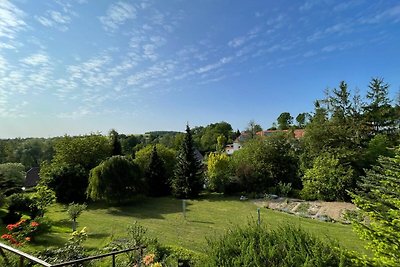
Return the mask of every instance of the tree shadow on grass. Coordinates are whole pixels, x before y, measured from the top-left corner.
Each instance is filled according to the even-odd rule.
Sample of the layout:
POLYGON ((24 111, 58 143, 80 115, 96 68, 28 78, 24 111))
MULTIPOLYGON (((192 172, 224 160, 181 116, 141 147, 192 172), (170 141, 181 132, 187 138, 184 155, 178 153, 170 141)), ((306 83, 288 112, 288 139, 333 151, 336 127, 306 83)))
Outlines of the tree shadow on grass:
POLYGON ((196 220, 189 220, 187 221, 192 223, 207 224, 216 224, 213 222, 204 221, 196 220))
POLYGON ((90 239, 103 239, 111 235, 109 234, 111 233, 89 233, 88 236, 90 239))
POLYGON ((220 202, 235 201, 239 201, 240 199, 240 195, 225 195, 221 193, 202 193, 204 194, 200 194, 198 198, 194 199, 195 200, 201 201, 220 202))
POLYGON ((64 228, 64 227, 69 228, 73 227, 72 226, 72 224, 71 220, 67 219, 63 219, 59 220, 50 222, 52 223, 52 226, 64 228))
POLYGON ((52 247, 60 247, 64 245, 68 240, 67 238, 64 238, 58 235, 54 235, 53 233, 48 233, 41 236, 36 237, 34 243, 35 245, 39 246, 43 246, 47 248, 52 247))
MULTIPOLYGON (((155 219, 164 219, 163 215, 167 214, 182 213, 182 200, 175 199, 170 197, 161 197, 159 198, 142 198, 140 202, 133 202, 126 205, 120 206, 111 206, 107 207, 107 213, 114 216, 134 217, 142 219, 152 218, 155 219)), ((187 201, 186 204, 186 208, 193 204, 187 201)))

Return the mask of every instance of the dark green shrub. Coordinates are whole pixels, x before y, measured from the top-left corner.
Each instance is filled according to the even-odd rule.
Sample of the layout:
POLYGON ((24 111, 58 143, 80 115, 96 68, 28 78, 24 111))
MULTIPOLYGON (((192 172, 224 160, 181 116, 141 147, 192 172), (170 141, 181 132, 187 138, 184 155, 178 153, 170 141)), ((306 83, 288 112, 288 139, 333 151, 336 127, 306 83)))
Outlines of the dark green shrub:
POLYGON ((8 203, 8 213, 3 218, 3 223, 8 224, 17 222, 22 216, 24 213, 32 218, 38 217, 39 213, 39 209, 37 206, 35 201, 29 196, 25 194, 17 193, 19 194, 13 194, 7 199, 8 203))
POLYGON ((43 179, 43 183, 53 190, 54 190, 56 196, 57 202, 66 204, 73 202, 78 203, 82 203, 86 201, 86 189, 88 185, 88 172, 80 165, 56 164, 49 165, 43 165, 41 172, 41 176, 43 179))

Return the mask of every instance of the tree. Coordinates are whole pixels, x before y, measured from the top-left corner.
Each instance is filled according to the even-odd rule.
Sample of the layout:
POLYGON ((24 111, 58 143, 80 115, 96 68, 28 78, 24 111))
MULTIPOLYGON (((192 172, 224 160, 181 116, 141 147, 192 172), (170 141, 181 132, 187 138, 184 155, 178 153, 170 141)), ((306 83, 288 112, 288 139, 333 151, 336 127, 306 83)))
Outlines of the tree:
POLYGON ((303 129, 305 127, 307 120, 308 114, 306 113, 301 113, 296 116, 296 118, 297 126, 301 129, 303 129))
POLYGON ((153 150, 155 145, 157 152, 157 156, 162 160, 164 167, 164 171, 165 177, 164 177, 167 181, 171 180, 174 174, 174 170, 176 163, 176 151, 161 144, 154 145, 148 145, 135 153, 135 157, 134 162, 140 167, 142 174, 146 175, 146 172, 149 168, 153 150))
POLYGON ((72 202, 68 206, 67 212, 69 217, 73 222, 72 227, 72 231, 75 232, 76 230, 76 220, 85 209, 86 211, 87 205, 85 204, 76 204, 72 202))
POLYGON ((393 152, 388 148, 391 147, 391 143, 389 139, 386 135, 382 134, 377 134, 370 140, 366 149, 365 158, 365 159, 369 164, 370 165, 376 165, 378 157, 381 156, 393 156, 393 152))
POLYGON ((92 135, 80 136, 74 137, 66 136, 55 141, 54 145, 55 153, 52 163, 64 163, 70 165, 81 165, 85 170, 89 171, 96 166, 105 159, 110 156, 111 152, 110 144, 107 137, 99 135, 91 134, 92 135))
POLYGON ((362 221, 353 221, 354 230, 360 235, 360 237, 368 242, 368 247, 372 249, 374 257, 379 266, 400 266, 400 222, 399 224, 400 213, 400 147, 397 147, 394 157, 380 157, 378 160, 379 165, 368 171, 361 181, 359 190, 351 194, 354 204, 360 209, 367 219, 362 221))
POLYGON ((217 138, 217 142, 216 151, 219 152, 220 152, 224 151, 225 145, 226 147, 227 139, 224 135, 219 135, 217 138))
POLYGON ((225 154, 215 153, 209 153, 207 161, 207 170, 208 186, 210 190, 218 192, 225 192, 225 186, 229 183, 229 178, 231 174, 229 157, 225 154))
POLYGON ((3 163, 5 164, 0 164, 0 192, 7 196, 17 192, 20 192, 22 187, 24 184, 25 177, 25 173, 24 171, 25 167, 20 163, 3 163))
POLYGON ((222 121, 223 122, 214 123, 210 124, 205 127, 195 127, 192 131, 194 144, 198 147, 201 152, 206 153, 212 151, 216 151, 218 143, 218 137, 223 135, 226 139, 226 141, 230 139, 232 135, 233 131, 231 126, 229 123, 222 121))
POLYGON ((113 156, 104 161, 90 171, 89 182, 87 190, 87 196, 94 200, 105 200, 110 203, 113 202, 121 203, 123 201, 127 200, 135 194, 140 192, 142 185, 140 171, 139 167, 134 162, 123 156, 113 156))
POLYGON ((134 153, 134 147, 142 142, 141 141, 137 136, 133 135, 127 135, 121 134, 119 135, 122 149, 122 151, 124 155, 133 155, 134 153))
POLYGON ((295 151, 294 138, 289 137, 286 133, 278 133, 268 137, 266 140, 256 139, 250 140, 238 151, 233 154, 232 159, 232 164, 235 173, 245 191, 250 192, 264 192, 270 187, 275 186, 278 182, 291 183, 297 188, 301 185, 297 177, 298 167, 298 160, 295 151))
POLYGON ((166 172, 165 165, 163 161, 159 156, 157 152, 157 148, 154 144, 150 159, 148 167, 145 171, 145 179, 147 183, 148 191, 148 195, 155 197, 167 195, 170 191, 169 181, 166 172))
POLYGON ((371 130, 373 134, 384 132, 389 133, 393 132, 393 128, 396 128, 395 123, 396 119, 392 117, 394 111, 390 104, 390 100, 388 96, 389 84, 386 83, 383 78, 373 78, 370 83, 368 87, 367 98, 370 101, 364 107, 366 121, 367 125, 371 130))
POLYGON ((38 210, 38 216, 39 216, 43 217, 46 210, 49 205, 53 203, 56 199, 55 192, 47 187, 48 186, 39 185, 37 186, 36 187, 36 191, 32 196, 32 200, 34 204, 35 208, 36 206, 38 210))
POLYGON ((315 158, 312 168, 305 171, 303 179, 303 189, 301 193, 304 198, 309 199, 315 199, 332 201, 335 200, 345 200, 347 196, 346 191, 351 185, 353 174, 351 167, 344 167, 339 163, 339 159, 332 154, 327 152, 326 152, 315 158))
POLYGON ((255 138, 257 133, 263 130, 262 127, 253 120, 251 120, 248 124, 248 125, 245 131, 249 134, 251 139, 255 138))
POLYGON ((198 158, 195 155, 195 150, 193 144, 192 134, 189 125, 187 125, 185 138, 178 155, 177 160, 174 176, 172 183, 173 194, 179 198, 192 198, 198 196, 201 190, 203 185, 202 176, 202 165, 198 158))
POLYGON ((72 202, 83 203, 86 199, 86 191, 88 184, 88 172, 79 164, 75 165, 71 165, 63 163, 58 164, 54 163, 52 164, 42 164, 40 175, 42 183, 46 185, 54 191, 56 196, 57 202, 63 203, 67 204, 72 202))
POLYGON ((109 134, 111 141, 111 155, 113 156, 118 155, 122 155, 122 148, 121 143, 119 139, 119 135, 117 131, 113 129, 112 129, 109 134))
POLYGON ((293 122, 293 118, 290 114, 289 112, 282 112, 277 119, 278 124, 278 128, 281 130, 285 130, 289 129, 289 128, 293 122))

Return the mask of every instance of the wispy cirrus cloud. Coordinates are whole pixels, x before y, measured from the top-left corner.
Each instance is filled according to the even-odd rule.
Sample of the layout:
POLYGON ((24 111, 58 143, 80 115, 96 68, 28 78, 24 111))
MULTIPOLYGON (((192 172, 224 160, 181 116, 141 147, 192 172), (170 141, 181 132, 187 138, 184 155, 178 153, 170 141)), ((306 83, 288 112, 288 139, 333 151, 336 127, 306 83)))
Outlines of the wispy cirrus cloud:
POLYGON ((395 23, 396 23, 400 22, 400 4, 393 6, 382 11, 378 12, 378 13, 368 17, 364 17, 359 20, 363 24, 376 24, 380 23, 384 21, 391 21, 395 23))
POLYGON ((257 37, 257 36, 261 29, 260 27, 255 27, 246 34, 242 36, 237 37, 228 42, 228 45, 232 47, 236 48, 241 46, 247 42, 257 37))
POLYGON ((200 74, 202 74, 209 71, 214 70, 232 61, 233 58, 231 57, 223 57, 215 63, 206 65, 207 66, 203 66, 199 68, 198 68, 196 72, 200 74))
POLYGON ((111 5, 108 9, 105 16, 101 16, 99 19, 101 23, 102 23, 105 30, 112 31, 116 30, 119 26, 123 24, 128 20, 136 18, 136 14, 137 14, 136 8, 132 5, 128 3, 124 2, 118 2, 116 3, 111 5))

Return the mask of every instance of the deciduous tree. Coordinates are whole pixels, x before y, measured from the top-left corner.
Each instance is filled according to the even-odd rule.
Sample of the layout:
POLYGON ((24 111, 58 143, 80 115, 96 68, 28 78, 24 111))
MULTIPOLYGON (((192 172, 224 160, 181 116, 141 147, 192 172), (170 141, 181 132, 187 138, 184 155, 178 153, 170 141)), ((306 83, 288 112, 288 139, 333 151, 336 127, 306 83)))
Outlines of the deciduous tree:
POLYGON ((120 203, 130 198, 140 191, 142 187, 142 182, 140 178, 141 176, 139 167, 134 162, 123 156, 113 156, 104 161, 90 171, 89 182, 87 190, 87 195, 93 200, 105 200, 108 202, 115 202, 120 203))
POLYGON ((229 181, 229 177, 231 176, 230 162, 229 158, 226 154, 222 153, 209 153, 207 161, 207 172, 208 188, 213 191, 220 192, 225 192, 225 188, 229 181))
POLYGON ((291 126, 293 122, 293 118, 290 114, 289 112, 282 112, 277 119, 278 124, 278 128, 281 130, 287 130, 291 126))

